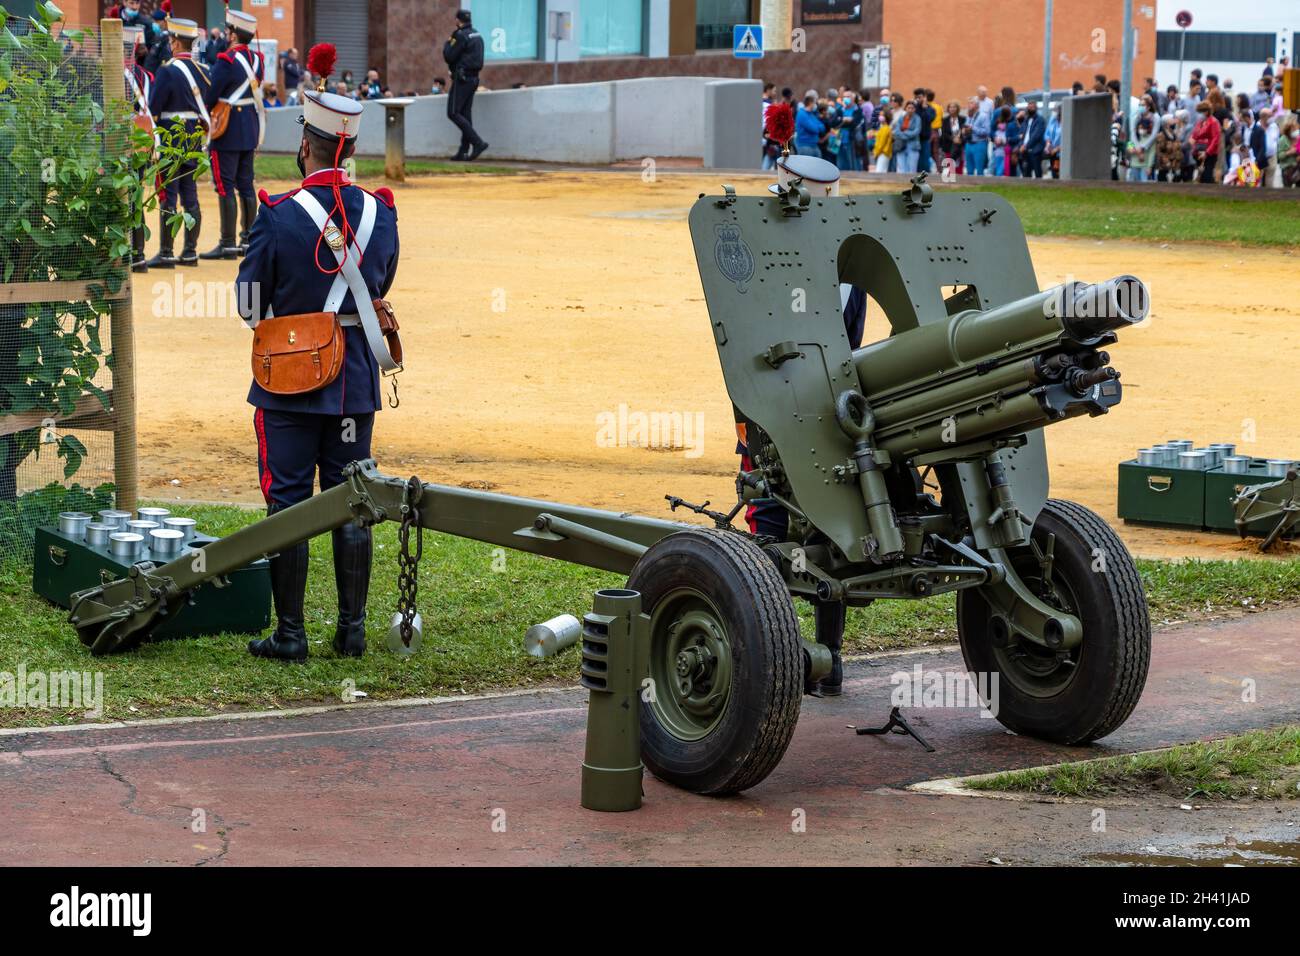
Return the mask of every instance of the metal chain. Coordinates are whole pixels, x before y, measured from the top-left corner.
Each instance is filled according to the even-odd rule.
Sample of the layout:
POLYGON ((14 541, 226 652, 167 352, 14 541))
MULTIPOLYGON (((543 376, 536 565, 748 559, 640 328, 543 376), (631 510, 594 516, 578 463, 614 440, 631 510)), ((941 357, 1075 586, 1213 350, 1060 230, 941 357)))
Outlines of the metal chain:
POLYGON ((409 648, 411 644, 418 592, 418 566, 422 556, 422 530, 419 509, 411 501, 418 498, 419 488, 413 493, 408 482, 407 499, 399 529, 399 549, 398 610, 401 617, 399 632, 403 644, 409 648), (410 550, 410 531, 413 525, 416 531, 416 548, 413 556, 410 550))

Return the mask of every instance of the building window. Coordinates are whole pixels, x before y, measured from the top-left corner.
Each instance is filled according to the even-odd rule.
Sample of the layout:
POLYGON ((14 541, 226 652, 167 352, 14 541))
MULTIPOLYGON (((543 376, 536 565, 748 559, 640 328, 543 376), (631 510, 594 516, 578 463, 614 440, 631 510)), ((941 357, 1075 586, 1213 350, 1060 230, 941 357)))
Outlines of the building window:
POLYGON ((581 0, 578 16, 580 22, 580 56, 592 56, 639 55, 644 52, 643 29, 643 0, 581 0))
POLYGON ((750 0, 696 0, 696 50, 731 49, 733 44, 733 29, 735 25, 749 23, 751 18, 750 0))
MULTIPOLYGON (((1185 37, 1184 60, 1197 61, 1240 63, 1258 63, 1262 66, 1264 58, 1275 55, 1276 33, 1238 33, 1188 30, 1185 37)), ((1178 60, 1183 39, 1181 30, 1162 30, 1157 33, 1157 60, 1178 60)))
POLYGON ((474 28, 483 36, 485 60, 537 59, 539 55, 540 5, 536 0, 474 0, 470 6, 474 28))

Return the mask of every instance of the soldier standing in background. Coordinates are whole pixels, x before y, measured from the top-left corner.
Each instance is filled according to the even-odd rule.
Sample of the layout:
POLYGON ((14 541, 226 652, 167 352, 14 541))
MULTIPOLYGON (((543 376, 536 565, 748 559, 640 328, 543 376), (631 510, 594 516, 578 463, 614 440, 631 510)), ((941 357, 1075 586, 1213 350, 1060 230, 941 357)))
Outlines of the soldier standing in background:
MULTIPOLYGON (((333 46, 320 43, 309 52, 308 69, 320 76, 321 90, 304 90, 303 133, 297 161, 304 178, 300 188, 275 198, 261 192, 262 205, 236 283, 240 311, 265 347, 264 362, 254 362, 255 378, 247 399, 253 406, 261 489, 270 515, 312 497, 317 475, 322 492, 342 483, 345 465, 370 457, 375 414, 381 406, 380 372, 400 369, 401 351, 395 340, 396 323, 383 297, 392 285, 398 261, 397 217, 392 193, 384 187, 371 193, 353 184, 341 164, 354 152, 363 107, 357 100, 322 91, 334 60, 333 46), (321 312, 336 314, 345 355, 333 378, 309 391, 277 389, 273 369, 284 358, 291 364, 301 347, 292 344, 304 325, 321 312)), ((361 657, 365 649, 365 618, 372 554, 371 529, 350 523, 331 533, 339 614, 332 648, 340 655, 361 657)), ((277 624, 271 636, 249 643, 251 655, 301 663, 309 656, 303 614, 310 551, 306 540, 270 558, 270 573, 277 624)))
MULTIPOLYGON (((142 26, 123 26, 123 40, 125 57, 124 74, 127 95, 131 102, 137 125, 152 131, 153 120, 148 106, 154 77, 140 63, 145 53, 144 40, 145 32, 142 26)), ((145 228, 142 220, 139 225, 133 226, 131 241, 132 250, 131 267, 134 272, 145 272, 148 267, 145 257, 145 228)), ((141 177, 143 167, 147 165, 148 154, 137 158, 137 177, 141 177)))
POLYGON ((447 105, 447 116, 461 131, 460 147, 452 160, 476 160, 489 145, 474 130, 471 119, 472 102, 479 83, 479 75, 484 62, 484 45, 482 37, 472 26, 470 10, 461 9, 456 13, 457 27, 443 47, 443 55, 452 74, 452 84, 447 105))
POLYGON ((170 56, 169 39, 166 32, 165 21, 171 12, 171 0, 163 0, 152 12, 153 24, 153 34, 151 38, 146 35, 145 42, 148 50, 143 63, 144 67, 153 73, 157 72, 170 56))
MULTIPOLYGON (((166 21, 171 57, 158 72, 148 106, 156 122, 162 128, 181 127, 189 135, 207 126, 210 120, 203 97, 211 83, 206 68, 192 57, 191 52, 199 31, 196 21, 169 17, 166 21)), ((197 244, 201 225, 201 213, 195 180, 198 162, 193 160, 182 164, 175 179, 166 185, 160 197, 160 244, 158 254, 148 261, 148 267, 198 266, 197 244), (174 236, 167 219, 176 211, 178 196, 182 207, 194 222, 184 230, 184 246, 179 259, 174 254, 174 236)))
POLYGON ((219 53, 211 72, 211 84, 204 96, 205 105, 212 117, 211 159, 212 175, 217 194, 220 220, 220 239, 215 248, 199 256, 204 259, 231 259, 244 255, 248 247, 250 230, 257 212, 257 195, 254 188, 254 155, 264 136, 265 119, 261 85, 265 74, 264 57, 248 47, 256 32, 257 18, 242 11, 227 9, 225 20, 234 43, 219 53), (236 227, 242 214, 243 227, 237 240, 236 227), (220 129, 222 112, 229 118, 224 129, 220 129))

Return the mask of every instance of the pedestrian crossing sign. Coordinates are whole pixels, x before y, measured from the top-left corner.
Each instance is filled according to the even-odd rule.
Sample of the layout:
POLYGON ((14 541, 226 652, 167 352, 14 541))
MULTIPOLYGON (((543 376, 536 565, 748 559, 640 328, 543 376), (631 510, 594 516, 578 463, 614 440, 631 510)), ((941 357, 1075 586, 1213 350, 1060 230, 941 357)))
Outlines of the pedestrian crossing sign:
POLYGON ((742 59, 758 59, 763 57, 763 26, 758 24, 736 24, 733 29, 733 56, 742 59))

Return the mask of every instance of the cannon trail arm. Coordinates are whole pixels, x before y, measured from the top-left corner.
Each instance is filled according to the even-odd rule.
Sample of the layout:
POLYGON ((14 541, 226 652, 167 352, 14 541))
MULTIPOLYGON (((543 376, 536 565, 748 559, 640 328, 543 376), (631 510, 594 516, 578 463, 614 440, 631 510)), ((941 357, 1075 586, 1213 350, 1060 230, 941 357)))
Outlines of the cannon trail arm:
POLYGON ((1234 500, 1234 520, 1240 534, 1245 537, 1248 526, 1259 522, 1276 519, 1277 523, 1260 543, 1259 551, 1267 551, 1277 539, 1288 534, 1292 528, 1300 524, 1300 471, 1290 468, 1286 476, 1277 481, 1243 489, 1234 500))
POLYGON ((69 618, 81 638, 97 654, 124 649, 140 641, 169 615, 182 611, 189 591, 210 580, 219 579, 263 556, 273 554, 354 521, 369 525, 385 521, 401 521, 413 508, 421 527, 606 570, 628 573, 644 551, 657 540, 688 525, 669 521, 400 479, 380 474, 372 460, 348 465, 345 483, 159 567, 146 562, 134 565, 126 578, 74 594, 69 618))

